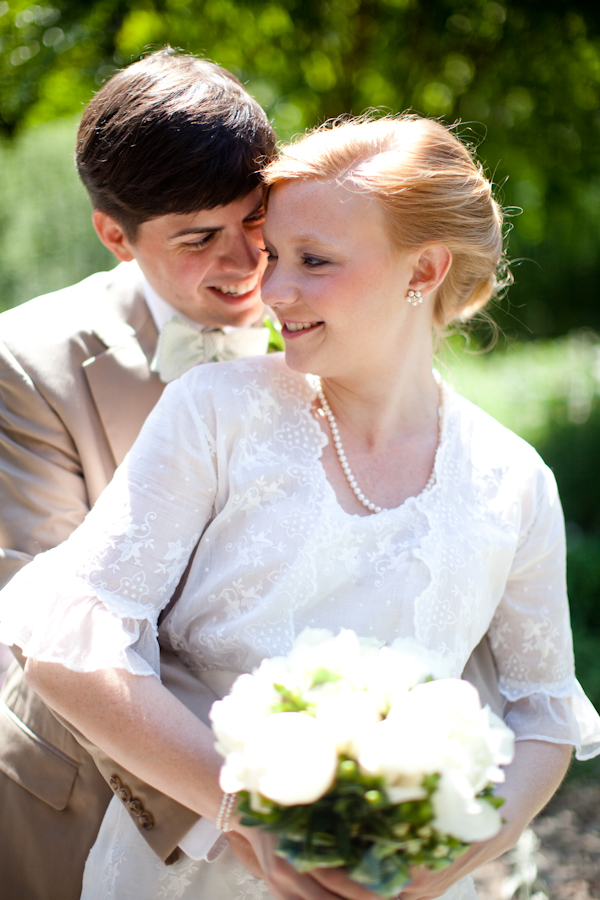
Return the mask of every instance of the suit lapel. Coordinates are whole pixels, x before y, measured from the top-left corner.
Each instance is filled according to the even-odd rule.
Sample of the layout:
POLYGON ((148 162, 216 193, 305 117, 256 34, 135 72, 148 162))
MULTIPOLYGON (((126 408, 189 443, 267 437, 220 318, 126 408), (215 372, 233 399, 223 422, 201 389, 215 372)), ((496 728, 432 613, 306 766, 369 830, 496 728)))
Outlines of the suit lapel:
POLYGON ((157 343, 158 333, 143 297, 136 267, 128 265, 115 268, 115 278, 108 286, 93 331, 107 349, 83 363, 84 373, 109 442, 117 465, 121 463, 137 437, 145 420, 161 396, 164 386, 155 373, 151 373, 149 366, 157 343))

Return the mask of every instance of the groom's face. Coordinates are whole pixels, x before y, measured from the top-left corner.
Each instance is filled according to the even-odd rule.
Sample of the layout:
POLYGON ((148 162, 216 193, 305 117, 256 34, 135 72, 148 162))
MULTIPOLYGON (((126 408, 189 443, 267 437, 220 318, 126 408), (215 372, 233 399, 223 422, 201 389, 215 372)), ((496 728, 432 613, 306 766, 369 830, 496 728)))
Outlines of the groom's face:
POLYGON ((167 214, 140 224, 133 241, 122 235, 122 253, 111 247, 120 259, 136 259, 148 281, 163 299, 191 319, 208 327, 231 326, 250 326, 262 316, 263 308, 260 293, 260 281, 267 262, 262 237, 264 214, 261 189, 257 188, 244 198, 224 206, 188 214, 167 214))

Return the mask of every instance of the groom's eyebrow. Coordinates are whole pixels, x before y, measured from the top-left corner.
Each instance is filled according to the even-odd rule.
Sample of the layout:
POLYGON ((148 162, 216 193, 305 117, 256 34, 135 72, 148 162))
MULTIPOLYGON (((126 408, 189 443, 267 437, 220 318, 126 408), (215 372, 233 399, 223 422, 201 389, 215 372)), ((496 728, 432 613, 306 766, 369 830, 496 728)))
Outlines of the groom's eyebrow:
MULTIPOLYGON (((175 233, 171 236, 171 239, 175 239, 182 236, 194 234, 199 234, 214 233, 223 230, 225 226, 189 226, 175 233)), ((253 210, 245 217, 244 221, 251 218, 264 209, 264 202, 261 200, 253 210)))
POLYGON ((199 234, 214 233, 223 230, 224 226, 214 226, 210 227, 206 226, 202 227, 200 226, 196 227, 192 226, 193 227, 187 227, 173 234, 170 239, 174 239, 183 236, 193 234, 199 234))

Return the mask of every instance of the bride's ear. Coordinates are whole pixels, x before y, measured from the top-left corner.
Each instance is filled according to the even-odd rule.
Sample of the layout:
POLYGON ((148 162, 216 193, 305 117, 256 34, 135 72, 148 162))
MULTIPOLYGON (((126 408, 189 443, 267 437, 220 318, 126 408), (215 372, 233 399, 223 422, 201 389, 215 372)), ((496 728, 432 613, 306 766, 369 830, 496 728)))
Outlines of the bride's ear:
POLYGON ((433 244, 422 248, 414 268, 412 277, 409 284, 410 290, 419 290, 424 297, 438 288, 445 278, 452 263, 452 255, 448 247, 442 244, 433 244))

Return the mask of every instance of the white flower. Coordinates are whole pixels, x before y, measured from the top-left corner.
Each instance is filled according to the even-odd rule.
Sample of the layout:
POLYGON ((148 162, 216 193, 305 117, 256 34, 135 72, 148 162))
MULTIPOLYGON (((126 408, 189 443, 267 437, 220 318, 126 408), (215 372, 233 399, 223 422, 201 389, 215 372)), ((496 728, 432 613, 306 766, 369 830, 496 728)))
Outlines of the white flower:
POLYGON ((358 692, 350 690, 348 684, 344 682, 346 689, 330 696, 323 695, 316 709, 316 718, 323 726, 335 744, 337 752, 352 757, 356 757, 361 740, 365 734, 370 732, 380 720, 380 714, 377 704, 373 695, 364 691, 358 692))
POLYGON ((424 798, 423 780, 426 775, 437 774, 441 776, 433 798, 436 815, 435 827, 464 840, 483 840, 485 837, 465 837, 466 833, 491 836, 499 830, 500 817, 488 802, 476 800, 476 795, 491 781, 504 780, 499 767, 510 762, 513 754, 513 735, 503 722, 481 706, 478 693, 469 683, 454 678, 417 685, 414 689, 399 695, 387 718, 365 733, 358 742, 360 765, 364 771, 385 777, 387 798, 395 803, 424 798))
POLYGON ((428 677, 445 678, 450 675, 449 661, 429 651, 416 641, 408 638, 395 640, 391 647, 383 647, 376 658, 371 658, 364 661, 363 666, 364 687, 375 695, 379 709, 385 715, 395 703, 402 700, 406 693, 428 677))
POLYGON ((382 776, 385 781, 387 798, 393 803, 422 799, 427 795, 422 785, 424 776, 439 772, 440 760, 439 747, 434 721, 422 719, 416 706, 408 704, 406 718, 399 716, 381 721, 357 740, 359 765, 366 773, 382 776))
POLYGON ((457 679, 444 679, 416 686, 406 697, 403 703, 396 704, 390 712, 390 719, 400 718, 402 722, 412 721, 415 727, 421 729, 428 726, 424 723, 435 722, 440 772, 450 769, 459 771, 467 778, 476 794, 491 781, 503 781, 503 775, 498 766, 509 764, 514 754, 514 736, 501 720, 490 712, 488 708, 482 709, 477 690, 468 682, 457 679))
MULTIPOLYGON (((370 639, 359 639, 353 631, 343 629, 335 638, 330 631, 306 628, 296 639, 293 648, 287 657, 273 661, 285 668, 298 683, 306 690, 310 688, 318 674, 327 671, 334 674, 338 679, 348 681, 354 689, 360 690, 365 688, 364 666, 365 660, 378 655, 380 642, 370 639)), ((318 693, 314 699, 318 702, 318 693)))
POLYGON ((501 814, 487 802, 474 797, 472 786, 466 777, 459 772, 449 770, 442 773, 432 797, 432 802, 435 814, 433 824, 438 830, 451 835, 462 841, 471 842, 487 840, 497 834, 502 825, 501 814))
POLYGON ((256 722, 270 714, 274 704, 278 702, 279 696, 273 686, 273 682, 266 679, 260 679, 248 674, 243 674, 236 679, 229 694, 223 700, 214 702, 210 712, 213 731, 217 739, 216 750, 224 756, 234 752, 243 752, 247 737, 256 726, 256 722))
POLYGON ((220 784, 224 792, 231 793, 244 789, 286 806, 298 804, 309 804, 320 798, 332 784, 337 768, 337 756, 334 744, 327 732, 317 720, 303 713, 287 712, 274 714, 257 721, 242 751, 229 754, 221 771, 220 784))

